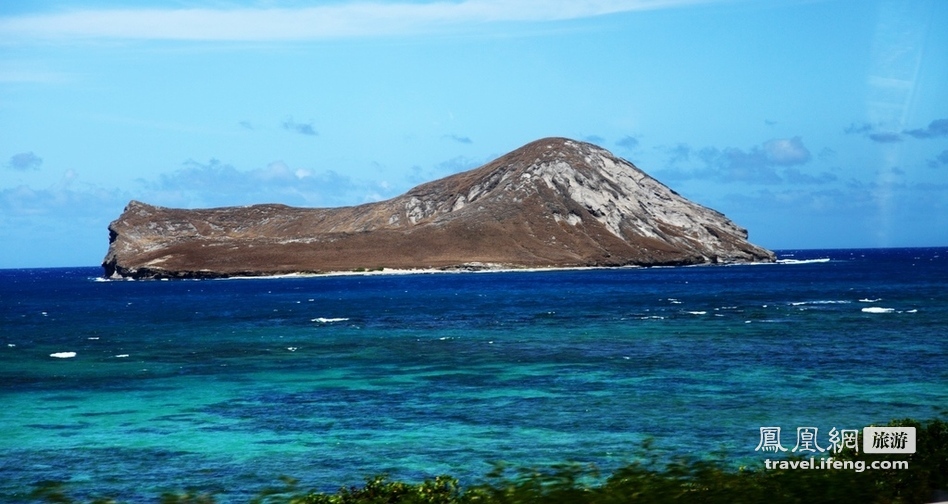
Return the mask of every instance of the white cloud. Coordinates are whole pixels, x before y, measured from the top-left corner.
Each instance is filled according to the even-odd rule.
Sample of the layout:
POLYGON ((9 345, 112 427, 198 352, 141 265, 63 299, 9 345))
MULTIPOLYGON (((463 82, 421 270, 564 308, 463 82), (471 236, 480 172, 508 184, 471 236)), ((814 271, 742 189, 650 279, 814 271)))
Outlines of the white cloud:
POLYGON ((801 138, 799 136, 787 139, 775 139, 768 141, 763 144, 763 148, 766 153, 767 157, 773 164, 780 165, 788 165, 803 164, 810 160, 811 156, 810 152, 803 144, 801 138))
POLYGON ((625 12, 662 9, 721 1, 720 0, 466 0, 459 2, 444 1, 425 3, 391 2, 352 2, 304 8, 265 8, 91 9, 29 15, 8 16, 0 18, 0 41, 60 38, 82 38, 229 41, 264 41, 338 38, 422 33, 459 26, 498 22, 539 22, 575 19, 625 12))

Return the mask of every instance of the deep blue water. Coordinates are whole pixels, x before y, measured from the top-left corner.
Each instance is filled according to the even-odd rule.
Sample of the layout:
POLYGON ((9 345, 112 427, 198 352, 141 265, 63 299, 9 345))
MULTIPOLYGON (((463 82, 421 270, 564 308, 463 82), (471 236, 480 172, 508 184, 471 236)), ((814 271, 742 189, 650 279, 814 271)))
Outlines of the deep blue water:
POLYGON ((781 251, 779 257, 800 262, 766 265, 530 272, 469 273, 188 281, 98 281, 99 268, 0 270, 0 500, 17 501, 41 480, 65 481, 75 496, 110 495, 129 501, 154 501, 161 492, 188 489, 218 493, 220 500, 243 500, 285 474, 299 478, 303 487, 331 490, 381 472, 414 481, 446 472, 474 484, 500 459, 519 466, 541 466, 570 461, 595 464, 606 471, 635 459, 646 437, 666 452, 702 456, 723 448, 735 460, 756 460, 760 426, 854 429, 904 416, 926 419, 942 416, 948 403, 948 248, 781 251))

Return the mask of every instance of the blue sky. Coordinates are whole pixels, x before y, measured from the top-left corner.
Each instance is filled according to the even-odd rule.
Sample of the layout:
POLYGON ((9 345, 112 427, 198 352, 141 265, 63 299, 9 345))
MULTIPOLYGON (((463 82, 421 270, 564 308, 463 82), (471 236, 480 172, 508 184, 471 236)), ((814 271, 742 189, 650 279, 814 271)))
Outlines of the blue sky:
POLYGON ((262 0, 101 1, 0 2, 0 268, 98 265, 107 250, 107 226, 132 198, 158 205, 191 208, 272 202, 317 207, 352 205, 393 197, 419 183, 475 167, 528 142, 546 136, 564 136, 596 143, 627 159, 688 198, 721 211, 749 230, 752 242, 774 249, 948 245, 948 2, 933 0, 882 1, 864 0, 571 0, 334 1, 262 0))

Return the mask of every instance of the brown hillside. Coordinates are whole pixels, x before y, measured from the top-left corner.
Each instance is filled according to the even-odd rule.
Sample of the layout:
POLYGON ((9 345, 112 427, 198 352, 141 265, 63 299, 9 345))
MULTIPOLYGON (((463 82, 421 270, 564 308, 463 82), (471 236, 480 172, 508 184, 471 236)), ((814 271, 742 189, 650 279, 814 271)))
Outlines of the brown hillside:
POLYGON ((476 263, 507 267, 553 267, 690 264, 724 262, 773 261, 773 253, 747 242, 747 232, 718 212, 689 201, 629 163, 592 144, 561 138, 547 138, 528 144, 481 167, 415 187, 402 196, 376 203, 329 209, 297 208, 273 204, 193 210, 163 208, 132 201, 119 218, 110 224, 110 247, 103 263, 106 276, 146 278, 163 277, 210 277, 387 268, 457 268, 476 263))

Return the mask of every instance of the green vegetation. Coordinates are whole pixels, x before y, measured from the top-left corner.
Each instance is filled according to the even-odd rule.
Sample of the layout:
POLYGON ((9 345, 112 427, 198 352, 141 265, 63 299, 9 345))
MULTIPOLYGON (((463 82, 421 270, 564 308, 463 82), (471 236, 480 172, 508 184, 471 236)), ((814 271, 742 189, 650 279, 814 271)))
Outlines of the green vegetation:
MULTIPOLYGON (((731 469, 723 459, 716 461, 683 459, 663 463, 647 443, 644 448, 642 460, 619 469, 603 480, 593 468, 577 465, 561 465, 545 470, 512 470, 498 464, 487 476, 484 483, 464 488, 453 477, 441 476, 416 484, 392 481, 383 476, 370 477, 362 487, 343 488, 332 494, 303 491, 292 478, 281 478, 281 485, 261 491, 251 504, 600 504, 685 502, 718 503, 919 503, 932 502, 936 490, 948 490, 948 422, 935 420, 924 423, 907 419, 890 422, 888 426, 915 426, 917 434, 917 453, 910 455, 866 455, 846 451, 835 456, 837 460, 865 461, 867 468, 872 461, 909 460, 909 469, 867 469, 861 473, 852 469, 796 470, 764 469, 762 456, 760 467, 731 469)), ((38 486, 33 494, 35 501, 52 503, 73 504, 62 484, 46 483, 38 486)), ((158 501, 164 504, 210 504, 215 502, 214 495, 166 494, 158 501)), ((90 501, 96 504, 119 502, 107 499, 90 501)), ((802 457, 784 460, 807 460, 802 457)))

